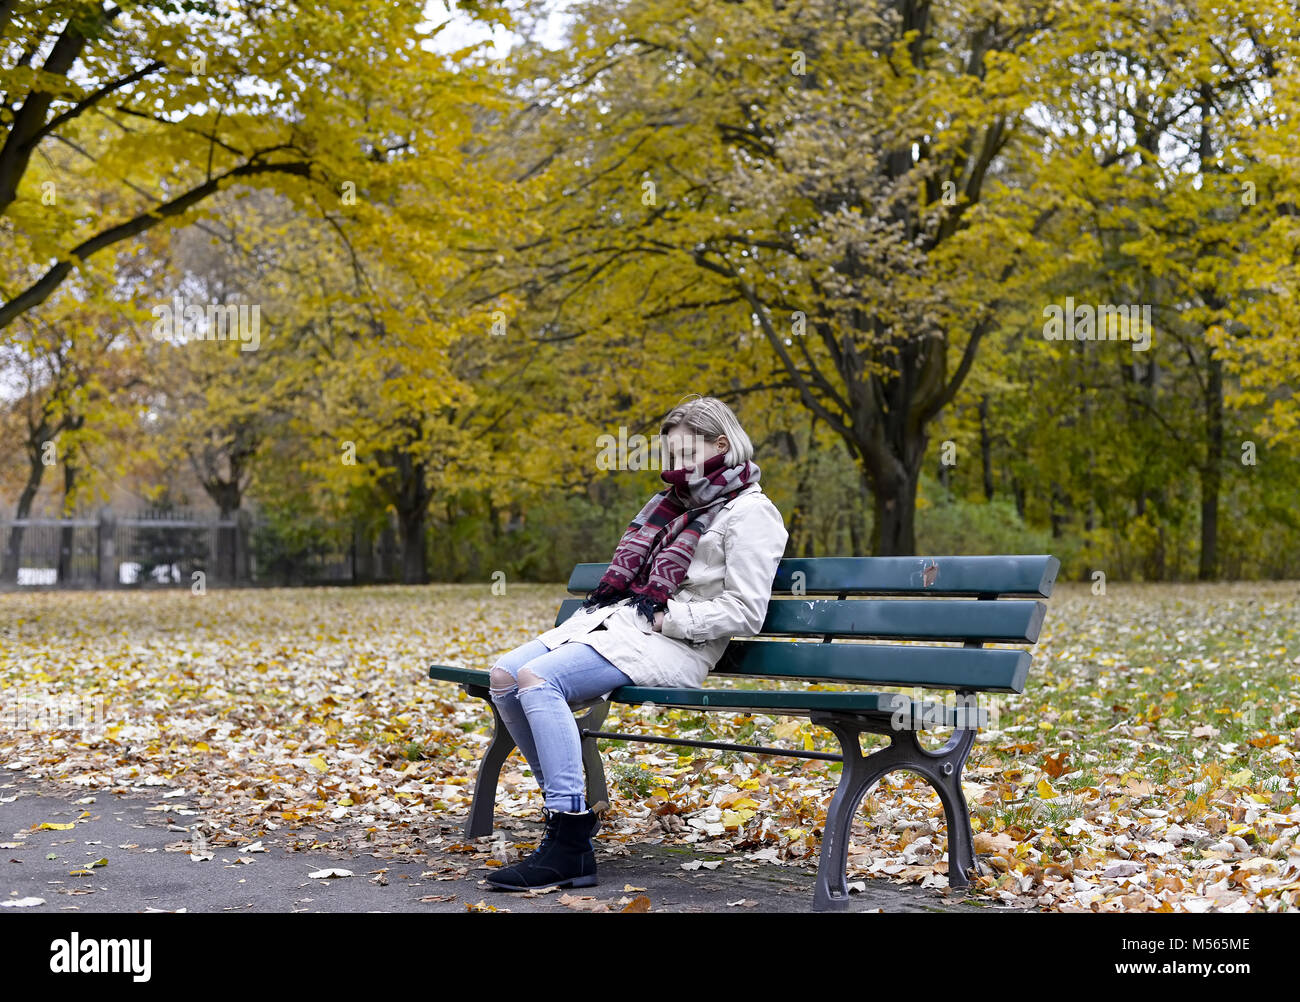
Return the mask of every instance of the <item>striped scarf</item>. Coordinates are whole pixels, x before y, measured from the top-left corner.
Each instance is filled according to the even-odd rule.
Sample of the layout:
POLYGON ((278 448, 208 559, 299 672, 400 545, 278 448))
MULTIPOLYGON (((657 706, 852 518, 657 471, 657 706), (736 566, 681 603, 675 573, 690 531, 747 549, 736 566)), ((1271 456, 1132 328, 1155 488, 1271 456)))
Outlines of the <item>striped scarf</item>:
POLYGON ((655 612, 666 608, 666 601, 680 586, 701 535, 706 531, 723 505, 747 486, 759 482, 759 467, 751 461, 724 469, 726 454, 721 452, 693 470, 682 469, 661 471, 661 478, 671 486, 653 495, 631 522, 617 546, 604 575, 582 604, 584 609, 608 605, 635 594, 635 608, 653 624, 655 612))

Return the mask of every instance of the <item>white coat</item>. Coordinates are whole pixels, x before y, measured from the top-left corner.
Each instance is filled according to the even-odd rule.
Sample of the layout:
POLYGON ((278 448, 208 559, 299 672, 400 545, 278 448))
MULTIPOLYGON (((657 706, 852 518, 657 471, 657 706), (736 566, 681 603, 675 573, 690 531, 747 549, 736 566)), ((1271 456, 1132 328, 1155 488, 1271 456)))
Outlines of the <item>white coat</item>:
POLYGON ((702 534, 678 591, 668 599, 660 633, 635 610, 630 599, 590 610, 579 609, 564 622, 536 637, 551 650, 573 639, 590 645, 640 686, 700 688, 732 638, 758 635, 765 619, 773 582, 788 536, 781 514, 757 483, 750 485, 720 508, 708 530, 702 534))

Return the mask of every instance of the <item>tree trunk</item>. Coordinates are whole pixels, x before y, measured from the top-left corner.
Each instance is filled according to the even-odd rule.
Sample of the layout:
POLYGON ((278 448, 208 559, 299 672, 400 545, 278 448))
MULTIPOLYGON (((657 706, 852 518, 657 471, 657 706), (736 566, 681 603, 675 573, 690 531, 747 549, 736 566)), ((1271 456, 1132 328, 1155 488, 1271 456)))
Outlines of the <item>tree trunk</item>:
MULTIPOLYGON (((1206 432, 1206 454, 1200 477, 1201 499, 1201 539, 1198 578, 1203 581, 1218 578, 1217 538, 1219 499, 1221 491, 1224 430, 1223 413, 1223 378, 1221 361, 1213 355, 1213 349, 1207 346, 1207 375, 1204 392, 1206 432)), ((1200 86, 1200 109, 1201 123, 1198 152, 1201 173, 1219 173, 1209 122, 1210 113, 1215 107, 1213 89, 1207 81, 1200 86)), ((1223 310, 1225 303, 1212 287, 1203 294, 1207 305, 1216 310, 1223 310)))
POLYGON ((408 584, 422 584, 428 582, 428 575, 425 542, 428 508, 433 495, 425 482, 425 462, 414 459, 408 450, 399 450, 394 457, 395 480, 394 503, 398 518, 401 550, 401 581, 408 584))
MULTIPOLYGON (((885 469, 873 474, 869 471, 864 473, 864 481, 873 496, 874 521, 871 540, 872 554, 876 556, 910 556, 916 553, 915 529, 916 494, 919 480, 919 463, 915 462, 909 467, 900 462, 888 463, 885 469)), ((923 444, 917 449, 915 442, 909 453, 924 452, 923 444)))
MULTIPOLYGON (((243 466, 240 460, 233 456, 230 459, 230 475, 228 479, 212 472, 213 464, 209 462, 203 468, 196 465, 196 469, 205 469, 199 480, 209 497, 217 506, 219 523, 234 522, 242 506, 242 492, 239 485, 243 466)), ((237 576, 239 536, 237 526, 218 525, 215 535, 215 551, 212 555, 213 566, 205 569, 210 583, 230 584, 235 582, 237 576)))
POLYGON ((380 533, 379 550, 379 578, 385 582, 390 582, 396 579, 394 572, 394 531, 391 523, 386 523, 380 533))
POLYGON ((1050 505, 1050 513, 1051 535, 1053 539, 1061 538, 1066 517, 1060 513, 1060 506, 1065 503, 1059 483, 1053 482, 1051 486, 1050 505))
POLYGON ((426 512, 424 506, 399 513, 402 554, 402 581, 406 584, 423 584, 428 582, 427 565, 425 554, 426 532, 426 512))
POLYGON ((367 524, 359 522, 353 528, 353 549, 354 553, 353 570, 353 583, 373 583, 375 579, 374 544, 374 537, 367 524))
POLYGON ((986 501, 992 501, 994 494, 994 484, 992 471, 991 444, 992 440, 988 425, 988 394, 981 396, 978 412, 979 416, 980 442, 983 484, 986 501))
POLYGON ((1202 580, 1214 580, 1218 575, 1217 530, 1222 477, 1222 463, 1224 432, 1223 413, 1223 386, 1222 365, 1219 359, 1211 358, 1208 364, 1208 376, 1205 392, 1206 420, 1206 457, 1200 475, 1201 498, 1201 539, 1198 578, 1202 580))
POLYGON ((855 510, 850 513, 850 542, 853 556, 860 556, 865 555, 866 540, 863 530, 863 519, 859 517, 859 512, 855 510))
MULTIPOLYGON (((60 541, 56 581, 61 586, 67 584, 70 579, 74 541, 74 526, 64 524, 60 529, 60 541)), ((75 486, 76 472, 72 463, 65 460, 64 467, 64 518, 70 518, 72 513, 68 500, 75 486)))
POLYGON ((788 531, 792 549, 797 550, 800 540, 803 518, 801 506, 796 502, 791 510, 788 531))
MULTIPOLYGON (((19 497, 15 518, 20 521, 28 518, 40 485, 44 470, 38 451, 30 454, 28 479, 19 497)), ((16 523, 11 527, 4 565, 4 578, 8 583, 17 584, 22 544, 25 527, 16 523)))
MULTIPOLYGON (((219 525, 216 534, 215 575, 217 581, 223 584, 235 583, 237 560, 237 528, 233 525, 219 525)), ((220 511, 219 518, 222 523, 233 522, 239 509, 228 509, 223 507, 220 511)))
POLYGON ((799 474, 788 532, 790 553, 807 558, 814 557, 814 524, 808 513, 809 507, 812 458, 815 453, 813 447, 817 415, 810 415, 807 447, 800 456, 797 441, 792 434, 786 433, 790 456, 799 474))
POLYGON ((1025 517, 1025 490, 1019 479, 1013 476, 1011 482, 1012 492, 1017 512, 1022 522, 1025 517))
MULTIPOLYGON (((494 554, 498 551, 502 533, 501 518, 501 512, 493 502, 491 490, 481 491, 487 508, 490 537, 494 548, 494 554)), ((506 516, 508 522, 510 514, 507 509, 506 516)))

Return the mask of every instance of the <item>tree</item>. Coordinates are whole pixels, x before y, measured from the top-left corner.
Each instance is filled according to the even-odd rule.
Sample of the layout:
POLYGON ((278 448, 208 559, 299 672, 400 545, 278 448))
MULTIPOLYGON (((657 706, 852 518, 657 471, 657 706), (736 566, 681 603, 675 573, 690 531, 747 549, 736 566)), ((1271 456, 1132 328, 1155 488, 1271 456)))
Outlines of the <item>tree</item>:
MULTIPOLYGON (((555 268, 576 289, 593 281, 627 284, 624 299, 643 317, 689 303, 714 318, 748 316, 746 335, 764 339, 801 404, 842 439, 874 501, 873 553, 912 553, 916 489, 932 421, 952 402, 974 365, 981 344, 1045 251, 1036 235, 1055 209, 1050 199, 1016 181, 1044 165, 1034 149, 1024 117, 1050 82, 1068 74, 1068 56, 1088 47, 1094 21, 1088 4, 991 4, 945 9, 912 0, 846 7, 828 1, 793 5, 700 3, 683 24, 656 0, 584 6, 568 61, 538 56, 550 85, 546 136, 558 151, 550 174, 563 202, 549 231, 562 263, 555 268)), ((664 349, 689 353, 690 343, 664 349)))
MULTIPOLYGON (((91 256, 164 223, 174 226, 219 190, 235 182, 269 184, 302 199, 368 186, 396 155, 436 157, 439 146, 422 131, 431 116, 402 119, 407 103, 394 97, 418 91, 436 115, 444 88, 460 93, 469 85, 444 59, 423 49, 420 6, 365 0, 326 4, 252 2, 235 6, 189 0, 180 18, 172 0, 116 5, 82 1, 55 5, 0 6, 0 37, 7 60, 0 69, 5 114, 0 119, 0 219, 9 247, 4 256, 0 331, 41 304, 91 256)), ((509 14, 492 2, 469 8, 488 22, 510 24, 509 14)))

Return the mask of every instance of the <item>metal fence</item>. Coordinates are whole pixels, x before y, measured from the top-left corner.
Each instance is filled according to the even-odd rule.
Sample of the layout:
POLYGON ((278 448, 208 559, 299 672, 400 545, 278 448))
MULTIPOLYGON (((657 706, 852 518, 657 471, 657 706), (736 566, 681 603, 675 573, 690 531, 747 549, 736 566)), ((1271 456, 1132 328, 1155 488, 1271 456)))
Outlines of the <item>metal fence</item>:
POLYGON ((255 507, 223 520, 211 511, 188 508, 143 508, 127 513, 105 507, 91 517, 13 519, 0 515, 0 591, 78 588, 189 588, 201 581, 204 587, 216 586, 398 583, 403 579, 403 556, 396 514, 391 512, 379 524, 324 520, 312 515, 286 520, 255 507))
POLYGON ((253 579, 248 557, 249 518, 176 517, 174 513, 149 511, 122 517, 105 508, 94 518, 51 519, 47 518, 0 519, 0 587, 16 588, 61 587, 120 587, 151 584, 248 583, 253 579))
POLYGON ((0 521, 0 552, 3 556, 4 584, 23 586, 62 584, 94 584, 99 578, 98 521, 93 519, 30 519, 0 521))
POLYGON ((274 537, 260 518, 243 511, 228 520, 186 509, 142 510, 125 516, 105 507, 94 518, 0 518, 0 589, 183 587, 221 585, 385 582, 397 580, 399 563, 395 535, 390 529, 365 540, 345 529, 331 534, 327 542, 290 550, 268 543, 274 537))

